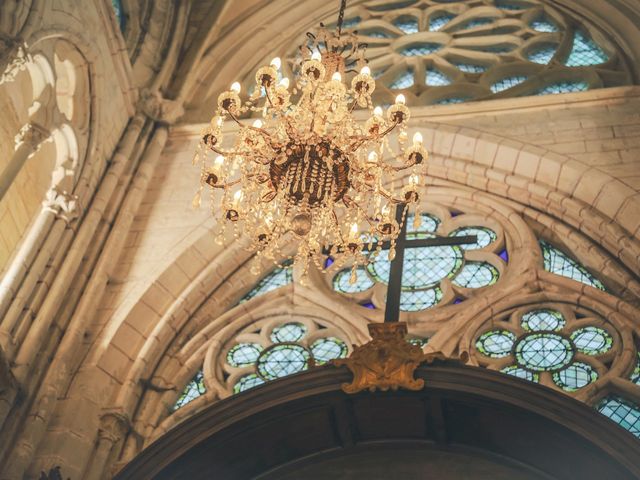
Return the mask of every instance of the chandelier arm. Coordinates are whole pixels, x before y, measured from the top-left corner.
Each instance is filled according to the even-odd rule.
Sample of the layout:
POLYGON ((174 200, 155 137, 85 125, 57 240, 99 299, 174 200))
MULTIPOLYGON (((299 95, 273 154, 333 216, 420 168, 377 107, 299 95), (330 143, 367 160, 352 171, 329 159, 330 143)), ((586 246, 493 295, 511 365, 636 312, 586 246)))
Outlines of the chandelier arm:
MULTIPOLYGON (((355 201, 351 199, 351 203, 356 206, 358 210, 359 210, 364 214, 364 218, 373 229, 375 226, 372 222, 376 220, 372 217, 368 216, 366 211, 355 201)), ((345 202, 345 206, 347 206, 346 204, 345 202)))
POLYGON ((385 191, 384 188, 380 187, 379 192, 380 194, 392 203, 397 205, 398 204, 405 204, 408 202, 406 201, 407 200, 394 198, 392 194, 388 192, 385 191))

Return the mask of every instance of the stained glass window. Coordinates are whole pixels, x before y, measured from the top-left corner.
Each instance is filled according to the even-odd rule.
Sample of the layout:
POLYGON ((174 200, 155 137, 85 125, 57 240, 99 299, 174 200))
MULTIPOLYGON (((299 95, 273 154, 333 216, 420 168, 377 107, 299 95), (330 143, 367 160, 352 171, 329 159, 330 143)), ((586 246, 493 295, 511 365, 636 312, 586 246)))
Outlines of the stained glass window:
POLYGON ((480 73, 484 72, 487 68, 486 66, 476 64, 464 63, 455 63, 454 65, 460 70, 467 73, 480 73))
POLYGON ((561 336, 553 333, 537 333, 526 336, 517 343, 515 351, 516 359, 521 366, 533 371, 547 371, 560 369, 568 365, 573 360, 573 353, 570 342, 561 336))
POLYGON ((255 297, 276 289, 282 286, 292 283, 293 279, 291 268, 277 268, 266 276, 249 292, 243 297, 240 303, 247 301, 255 297))
POLYGON ((348 350, 346 344, 340 339, 333 337, 327 337, 325 338, 321 338, 315 341, 311 346, 311 350, 316 364, 321 365, 331 360, 345 357, 348 350))
POLYGON ((465 250, 472 250, 484 248, 493 242, 497 239, 497 234, 489 228, 473 226, 474 227, 462 227, 455 230, 449 236, 461 237, 462 236, 476 236, 477 238, 476 242, 462 245, 460 246, 465 250))
POLYGON ((429 24, 429 31, 437 31, 441 29, 456 16, 449 14, 442 14, 440 15, 434 16, 430 19, 429 24))
POLYGON ((537 95, 559 94, 566 93, 570 93, 583 91, 587 91, 589 87, 588 83, 584 81, 565 81, 563 82, 557 82, 546 86, 536 92, 537 95))
POLYGON ((593 326, 589 326, 575 331, 571 336, 571 338, 577 349, 583 353, 590 355, 600 355, 610 350, 613 344, 613 340, 610 334, 602 328, 593 326))
POLYGON ((294 342, 298 341, 305 335, 307 330, 304 324, 296 322, 290 322, 274 328, 270 336, 270 337, 273 342, 294 342))
POLYGON ((310 353, 303 347, 295 344, 279 344, 264 352, 258 361, 257 366, 258 373, 265 379, 270 380, 290 375, 308 369, 310 353))
POLYGON ((586 66, 602 64, 608 60, 608 57, 596 43, 583 32, 579 30, 574 33, 574 41, 572 49, 565 64, 570 67, 586 66))
POLYGON ((558 31, 558 27, 551 21, 545 17, 541 17, 531 22, 531 28, 538 32, 549 33, 558 31))
POLYGON ((496 93, 506 90, 526 81, 527 77, 520 75, 515 75, 517 76, 512 76, 504 78, 496 82, 491 85, 491 92, 496 93))
POLYGON ((477 18, 467 23, 463 26, 463 29, 468 29, 475 28, 488 25, 494 22, 494 18, 477 18))
POLYGON ((431 54, 441 49, 443 45, 436 43, 416 43, 418 44, 413 44, 406 47, 399 51, 402 55, 410 57, 415 56, 422 56, 431 54))
POLYGON ((527 54, 527 58, 532 62, 545 65, 549 63, 555 54, 557 47, 553 44, 545 44, 539 46, 532 50, 527 54))
POLYGON ((345 19, 343 22, 343 28, 346 29, 352 28, 359 24, 362 18, 358 17, 353 17, 351 18, 345 19))
POLYGON ((462 103, 470 99, 470 97, 449 97, 441 99, 436 102, 436 104, 441 105, 457 104, 462 103))
POLYGON ((206 389, 204 382, 203 372, 200 369, 193 378, 187 385, 184 389, 182 393, 174 405, 173 409, 174 411, 184 406, 198 397, 206 393, 206 389))
POLYGON ((524 329, 528 331, 557 331, 562 329, 566 323, 561 313, 557 311, 548 309, 541 309, 528 312, 522 316, 521 324, 524 329))
POLYGON ((262 350, 262 346, 255 343, 240 343, 230 349, 227 355, 227 362, 234 367, 240 367, 250 365, 256 362, 262 350))
POLYGON ((594 287, 605 291, 604 285, 592 275, 581 265, 567 255, 544 240, 539 241, 541 247, 544 259, 544 269, 552 273, 570 278, 574 280, 594 287))
POLYGON ((121 0, 111 0, 112 7, 119 25, 121 31, 124 31, 126 25, 125 22, 126 20, 124 14, 121 0))
POLYGON ((341 271, 333 278, 334 290, 344 293, 354 293, 366 291, 373 286, 375 282, 368 276, 364 268, 360 267, 356 269, 356 281, 352 284, 350 280, 352 276, 352 272, 350 268, 345 269, 341 271))
POLYGON ((630 380, 637 385, 640 385, 640 351, 637 355, 636 365, 630 377, 630 380))
POLYGON ((597 410, 640 439, 640 407, 620 397, 612 395, 602 400, 597 407, 597 410))
POLYGON ((429 69, 426 71, 425 80, 426 84, 430 86, 445 86, 450 84, 451 82, 450 78, 438 70, 429 69))
POLYGON ((516 336, 507 330, 494 330, 482 334, 478 339, 476 343, 476 348, 484 355, 495 358, 500 358, 508 356, 511 352, 516 336))
POLYGON ((575 362, 566 368, 553 374, 553 379, 556 384, 564 390, 570 392, 575 391, 593 382, 598 378, 598 374, 590 365, 580 362, 575 362))
POLYGON ((408 69, 396 77, 396 78, 389 86, 389 88, 394 89, 403 89, 411 87, 414 83, 414 79, 413 70, 408 69))
POLYGON ((370 37, 377 38, 392 38, 393 36, 392 34, 384 30, 380 29, 367 29, 362 32, 362 34, 370 37))
POLYGON ((386 11, 404 8, 413 4, 417 0, 406 0, 404 1, 396 2, 392 2, 381 4, 371 5, 369 8, 374 11, 386 11))
POLYGON ((255 373, 254 373, 243 376, 239 379, 234 386, 234 393, 239 393, 247 390, 254 387, 265 383, 265 381, 255 373))
POLYGON ((419 29, 418 26, 418 20, 414 17, 401 17, 395 21, 394 20, 394 25, 407 34, 417 33, 419 29))
POLYGON ((438 286, 424 290, 401 291, 400 308, 403 311, 419 311, 431 308, 438 304, 442 298, 442 291, 438 286))
POLYGON ((516 365, 513 365, 500 370, 504 373, 533 382, 539 382, 539 374, 530 371, 520 367, 516 365))
POLYGON ((494 266, 487 262, 467 262, 457 276, 453 279, 453 283, 464 288, 479 288, 495 284, 499 277, 499 273, 494 266))

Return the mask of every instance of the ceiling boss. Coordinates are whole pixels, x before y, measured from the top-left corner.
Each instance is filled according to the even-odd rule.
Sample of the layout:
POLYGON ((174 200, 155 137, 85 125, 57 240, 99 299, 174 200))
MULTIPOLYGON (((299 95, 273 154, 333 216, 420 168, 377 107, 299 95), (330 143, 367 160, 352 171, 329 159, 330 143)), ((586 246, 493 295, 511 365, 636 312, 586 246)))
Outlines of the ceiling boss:
MULTIPOLYGON (((322 25, 315 34, 308 33, 309 43, 300 49, 302 58, 294 81, 280 77, 281 60, 276 58, 256 71, 256 90, 243 102, 240 86, 237 82, 218 97, 216 114, 204 132, 193 160, 201 165, 201 183, 193 205, 199 207, 202 189, 211 188, 211 211, 218 220, 216 239, 221 244, 224 228, 233 228, 236 237, 245 236, 251 239, 251 249, 257 253, 251 271, 259 274, 262 258, 277 263, 291 259, 302 268, 304 278, 311 261, 322 271, 327 254, 332 256, 337 267, 352 264, 352 282, 356 281, 356 266, 365 264, 380 252, 383 242, 390 242, 389 259, 395 255, 395 242, 410 205, 417 210, 428 156, 418 132, 409 143, 406 130, 410 113, 402 94, 385 110, 372 104, 371 96, 376 86, 364 56, 366 45, 357 43, 357 32, 342 33, 345 2, 341 2, 336 31, 330 32, 322 25), (226 120, 239 125, 232 138, 227 139, 222 127, 226 120), (398 206, 403 208, 402 220, 398 223, 395 213, 398 206), (252 114, 261 117, 248 124, 243 119, 252 114), (289 256, 292 245, 298 248, 289 256)), ((415 223, 422 218, 416 211, 415 223)))

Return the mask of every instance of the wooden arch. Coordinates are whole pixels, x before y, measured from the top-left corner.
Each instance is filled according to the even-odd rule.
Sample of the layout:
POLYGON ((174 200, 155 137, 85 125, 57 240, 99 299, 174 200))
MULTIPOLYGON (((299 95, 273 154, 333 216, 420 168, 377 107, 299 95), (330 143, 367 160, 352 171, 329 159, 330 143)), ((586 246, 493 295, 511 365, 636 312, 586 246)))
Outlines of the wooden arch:
POLYGON ((450 363, 419 367, 415 375, 425 380, 426 388, 417 392, 406 391, 345 394, 339 387, 351 377, 345 368, 323 367, 275 381, 214 404, 178 425, 143 451, 116 476, 116 480, 187 478, 191 480, 216 478, 225 479, 417 478, 460 479, 625 479, 640 478, 640 442, 612 422, 580 402, 545 387, 489 370, 450 363))

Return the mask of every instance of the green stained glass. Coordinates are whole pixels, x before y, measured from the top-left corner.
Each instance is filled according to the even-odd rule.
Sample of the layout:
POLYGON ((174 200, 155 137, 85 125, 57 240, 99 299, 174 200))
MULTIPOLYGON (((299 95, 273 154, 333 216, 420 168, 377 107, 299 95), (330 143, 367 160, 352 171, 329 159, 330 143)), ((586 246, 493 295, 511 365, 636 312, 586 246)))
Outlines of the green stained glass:
POLYGON ((239 393, 245 391, 254 387, 265 383, 265 381, 256 374, 252 373, 244 376, 239 379, 234 386, 234 393, 239 393))
POLYGON ((294 344, 278 344, 269 349, 264 351, 258 361, 257 368, 259 374, 263 379, 270 380, 290 375, 308 369, 308 364, 310 356, 309 352, 302 346, 294 344))
POLYGON ((475 235, 477 238, 476 243, 464 244, 460 247, 467 250, 472 250, 484 248, 493 242, 497 239, 497 234, 491 229, 484 227, 477 227, 465 227, 459 228, 450 233, 449 236, 453 236, 458 237, 475 235))
POLYGON ((350 281, 352 272, 350 268, 345 269, 337 273, 333 280, 334 289, 339 292, 346 293, 356 293, 365 291, 372 287, 375 283, 369 276, 364 268, 358 267, 356 270, 357 278, 355 283, 351 284, 350 281))
POLYGON ((408 69, 398 75, 394 81, 390 83, 389 88, 394 89, 404 89, 413 86, 414 82, 414 75, 412 69, 408 69))
POLYGON ((424 290, 402 291, 400 299, 400 310, 409 312, 425 310, 426 309, 431 308, 438 304, 442 298, 442 291, 438 286, 424 290))
POLYGON ((492 84, 490 88, 493 93, 498 93, 513 87, 522 83, 526 81, 527 77, 522 75, 518 75, 514 76, 510 76, 502 79, 492 84))
POLYGON ((518 341, 515 351, 516 358, 519 364, 523 367, 533 371, 548 371, 560 369, 571 363, 573 357, 573 353, 570 342, 559 335, 551 333, 536 333, 524 337, 518 341))
POLYGON ((182 393, 174 405, 173 408, 174 411, 184 406, 205 393, 206 393, 206 388, 204 382, 203 372, 200 369, 196 374, 191 381, 187 384, 182 393))
POLYGON ((637 355, 636 365, 630 377, 630 380, 637 385, 640 385, 640 352, 638 352, 637 355))
POLYGON ((480 336, 476 342, 476 347, 479 352, 487 356, 494 358, 502 358, 510 355, 516 336, 511 332, 507 330, 495 330, 484 333, 480 336))
POLYGON ((524 329, 532 332, 537 331, 557 331, 562 329, 565 324, 564 318, 560 312, 548 309, 541 309, 528 312, 522 316, 521 324, 524 329))
POLYGON ((285 285, 292 283, 293 280, 291 268, 276 268, 276 269, 263 278, 256 286, 241 299, 240 303, 247 301, 257 296, 261 295, 285 285))
POLYGON ((596 65, 601 64, 607 61, 608 57, 604 51, 590 38, 583 32, 579 30, 574 33, 574 43, 570 54, 565 63, 568 67, 574 67, 596 65))
POLYGON ((591 274, 581 265, 567 255, 544 240, 539 241, 543 253, 545 270, 555 274, 567 277, 605 291, 603 284, 591 274))
POLYGON ((257 360, 262 350, 262 346, 256 343, 239 343, 230 349, 227 355, 227 363, 232 366, 237 367, 241 367, 254 364, 257 360))
POLYGON ((453 280, 453 283, 464 288, 479 288, 495 284, 499 277, 499 272, 494 266, 487 262, 466 262, 462 269, 453 280))
POLYGON ((413 337, 406 340, 413 345, 415 345, 421 347, 425 346, 428 342, 429 339, 427 338, 426 338, 413 337))
POLYGON ((307 331, 307 329, 304 324, 296 322, 289 322, 274 328, 269 338, 275 343, 280 342, 296 342, 303 338, 307 331))
POLYGON ((597 372, 589 365, 581 362, 574 362, 566 368, 553 374, 553 379, 555 383, 565 391, 572 392, 577 390, 597 380, 598 376, 597 372))
POLYGON ((502 369, 501 372, 536 383, 539 381, 539 374, 537 373, 531 372, 516 365, 513 365, 502 369))
POLYGON ((601 401, 597 407, 597 410, 640 439, 640 407, 635 404, 615 395, 611 395, 601 401))
POLYGON ((333 337, 328 337, 326 338, 321 338, 315 341, 311 346, 311 351, 316 363, 320 365, 334 359, 346 357, 348 350, 347 345, 340 339, 333 337))
POLYGON ((613 340, 610 334, 603 328, 593 326, 589 326, 577 330, 571 334, 571 338, 577 349, 583 353, 590 355, 599 355, 605 353, 611 349, 613 344, 613 340))

